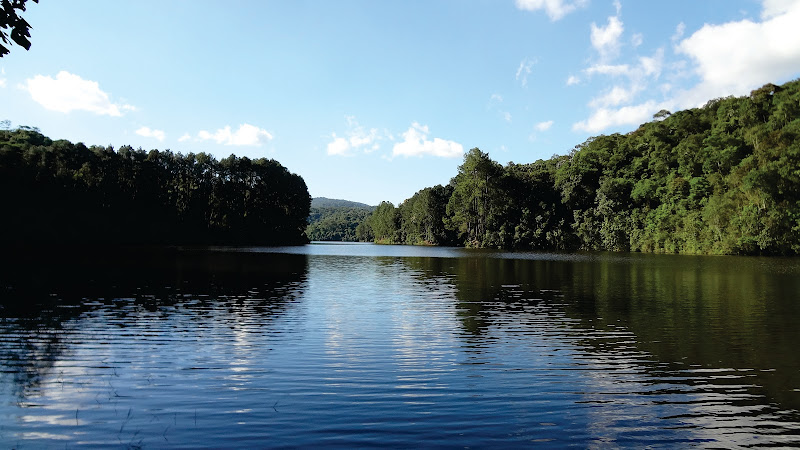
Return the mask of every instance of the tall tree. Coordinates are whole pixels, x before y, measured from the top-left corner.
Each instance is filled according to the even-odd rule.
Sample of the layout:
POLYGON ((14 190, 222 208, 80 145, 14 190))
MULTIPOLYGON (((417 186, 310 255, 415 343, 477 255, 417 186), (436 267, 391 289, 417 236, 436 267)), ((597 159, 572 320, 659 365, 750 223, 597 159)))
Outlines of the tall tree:
POLYGON ((185 244, 295 244, 304 242, 310 199, 304 180, 273 160, 230 157, 219 162, 207 154, 184 154, 153 150, 149 152, 124 146, 115 151, 112 147, 91 147, 62 140, 52 141, 34 129, 25 127, 15 130, 0 130, 0 196, 5 219, 0 222, 0 242, 10 244, 185 244))
POLYGON ((458 173, 451 181, 453 192, 446 209, 449 217, 451 227, 458 230, 462 234, 464 242, 471 246, 483 246, 486 239, 491 221, 499 210, 501 199, 499 195, 499 182, 502 169, 500 165, 489 158, 488 154, 477 148, 472 148, 464 157, 464 162, 458 169, 458 173))

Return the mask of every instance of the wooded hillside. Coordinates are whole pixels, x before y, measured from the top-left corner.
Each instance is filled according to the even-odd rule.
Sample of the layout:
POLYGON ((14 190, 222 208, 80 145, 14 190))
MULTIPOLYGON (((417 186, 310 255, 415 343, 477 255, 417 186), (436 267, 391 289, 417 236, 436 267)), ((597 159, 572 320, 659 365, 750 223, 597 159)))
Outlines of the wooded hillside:
POLYGON ((356 234, 356 227, 370 215, 375 208, 362 203, 336 199, 330 199, 322 197, 312 198, 310 213, 306 233, 310 240, 319 241, 345 241, 354 242, 359 240, 356 234))
POLYGON ((527 164, 498 164, 477 148, 470 150, 449 185, 423 189, 396 207, 384 201, 362 227, 362 236, 379 242, 444 244, 483 247, 556 250, 625 250, 655 252, 715 254, 800 254, 800 80, 780 86, 768 84, 745 97, 710 100, 704 107, 671 113, 663 111, 631 133, 594 137, 575 147, 569 154, 527 164))

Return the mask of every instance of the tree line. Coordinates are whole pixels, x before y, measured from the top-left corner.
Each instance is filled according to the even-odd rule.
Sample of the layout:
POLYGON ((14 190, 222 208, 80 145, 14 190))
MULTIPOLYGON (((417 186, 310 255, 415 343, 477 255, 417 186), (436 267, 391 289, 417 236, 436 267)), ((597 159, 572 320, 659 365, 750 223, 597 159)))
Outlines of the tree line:
POLYGON ((304 180, 274 160, 231 156, 220 160, 204 153, 183 154, 156 150, 146 151, 125 146, 119 148, 74 144, 66 140, 51 140, 32 127, 20 127, 12 130, 0 130, 0 192, 2 196, 3 219, 0 223, 0 243, 16 245, 63 244, 299 244, 307 241, 304 233, 311 200, 304 180))
POLYGON ((361 223, 370 215, 374 208, 367 206, 314 206, 313 199, 306 230, 306 234, 311 241, 331 241, 354 242, 358 241, 356 232, 357 226, 361 223))
POLYGON ((631 133, 592 137, 566 154, 530 163, 500 165, 479 149, 470 150, 448 185, 425 188, 397 206, 385 201, 356 229, 359 240, 387 243, 550 250, 597 250, 711 254, 748 254, 793 255, 800 254, 800 79, 779 86, 768 84, 743 97, 730 97, 711 100, 703 107, 671 113, 663 111, 631 133))

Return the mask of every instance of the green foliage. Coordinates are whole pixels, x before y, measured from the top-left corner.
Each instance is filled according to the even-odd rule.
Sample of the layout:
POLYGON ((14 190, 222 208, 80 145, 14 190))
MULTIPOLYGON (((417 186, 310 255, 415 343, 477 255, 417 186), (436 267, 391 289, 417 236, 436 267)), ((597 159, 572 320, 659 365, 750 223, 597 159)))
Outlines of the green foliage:
POLYGON ((464 162, 459 168, 459 172, 450 183, 453 187, 453 191, 447 204, 446 211, 448 218, 447 222, 451 228, 457 230, 461 239, 468 246, 494 246, 498 244, 497 227, 499 223, 498 218, 502 210, 500 202, 505 196, 501 195, 502 190, 500 181, 503 171, 501 166, 489 158, 488 154, 481 151, 477 148, 473 148, 464 156, 464 162))
POLYGON ((372 231, 372 235, 376 243, 384 243, 388 244, 400 242, 398 231, 398 225, 397 221, 398 217, 397 210, 391 202, 382 202, 368 219, 368 224, 372 231))
POLYGON ((0 190, 5 220, 0 222, 0 242, 11 244, 190 244, 293 244, 305 242, 304 232, 309 211, 310 198, 304 180, 273 160, 241 158, 232 155, 219 161, 206 154, 183 154, 154 150, 147 152, 124 145, 115 151, 112 147, 89 147, 63 140, 53 141, 32 128, 21 127, 15 130, 0 130, 0 190))
POLYGON ((451 244, 480 247, 563 250, 627 250, 651 252, 727 254, 800 254, 800 79, 781 86, 767 84, 747 97, 714 99, 701 108, 677 112, 659 111, 653 121, 626 135, 617 134, 590 138, 567 155, 531 163, 499 165, 478 149, 471 149, 448 186, 424 189, 392 210, 387 207, 378 221, 376 214, 367 219, 377 241, 413 244, 451 244), (431 204, 431 189, 439 189, 440 196, 431 204))
MULTIPOLYGON (((5 45, 9 45, 13 42, 29 51, 31 45, 29 29, 33 27, 18 14, 27 10, 25 4, 27 0, 4 0, 0 2, 0 41, 3 41, 0 45, 0 58, 11 52, 5 45), (5 30, 10 29, 10 34, 5 30)), ((38 3, 38 0, 31 1, 38 3)))
POLYGON ((415 245, 446 245, 453 241, 452 233, 446 228, 443 218, 446 214, 447 204, 452 195, 452 188, 438 185, 431 188, 426 188, 416 193, 409 199, 403 202, 397 209, 397 213, 399 220, 399 243, 415 245))
POLYGON ((366 239, 360 239, 356 229, 368 217, 375 208, 359 203, 342 200, 334 200, 323 198, 314 198, 311 203, 311 207, 306 234, 310 240, 321 241, 344 241, 353 242, 366 239))

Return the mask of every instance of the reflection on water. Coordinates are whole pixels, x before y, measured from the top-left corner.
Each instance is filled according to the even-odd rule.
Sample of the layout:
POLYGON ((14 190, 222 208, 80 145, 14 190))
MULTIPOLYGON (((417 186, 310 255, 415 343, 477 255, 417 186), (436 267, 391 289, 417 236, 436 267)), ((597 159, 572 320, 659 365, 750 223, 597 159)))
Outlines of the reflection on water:
POLYGON ((580 446, 681 446, 800 445, 800 334, 800 260, 682 257, 657 255, 509 253, 455 249, 317 244, 303 247, 184 249, 114 253, 26 255, 5 259, 0 287, 0 444, 33 448, 58 445, 131 446, 408 446, 417 443, 433 446, 575 445, 580 446))

